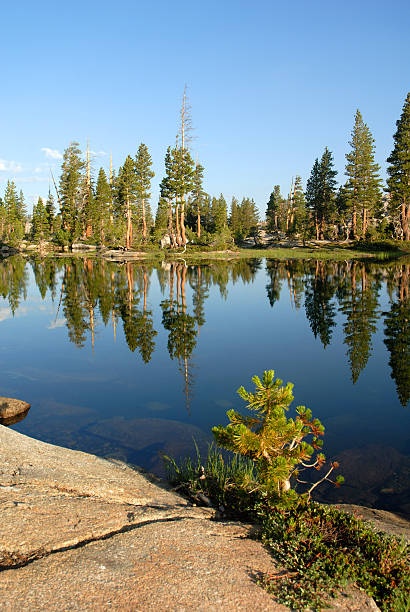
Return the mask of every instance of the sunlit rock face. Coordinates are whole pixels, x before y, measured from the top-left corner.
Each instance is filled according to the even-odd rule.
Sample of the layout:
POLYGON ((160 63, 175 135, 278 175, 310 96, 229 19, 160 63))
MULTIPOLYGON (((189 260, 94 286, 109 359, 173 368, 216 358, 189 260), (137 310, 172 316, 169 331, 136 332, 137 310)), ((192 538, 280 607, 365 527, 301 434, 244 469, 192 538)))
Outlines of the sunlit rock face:
POLYGON ((8 425, 12 425, 24 419, 28 412, 30 408, 30 404, 26 402, 12 398, 0 397, 0 424, 8 426, 8 425))

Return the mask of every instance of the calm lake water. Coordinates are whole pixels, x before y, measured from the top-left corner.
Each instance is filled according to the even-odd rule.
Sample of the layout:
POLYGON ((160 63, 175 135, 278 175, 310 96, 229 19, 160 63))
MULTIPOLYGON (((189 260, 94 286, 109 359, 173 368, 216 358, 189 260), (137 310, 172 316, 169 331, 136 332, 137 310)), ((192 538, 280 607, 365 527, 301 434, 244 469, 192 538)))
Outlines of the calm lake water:
POLYGON ((0 262, 0 395, 21 398, 33 405, 27 417, 12 428, 45 441, 129 461, 159 474, 163 470, 159 452, 180 456, 193 451, 193 436, 201 448, 206 448, 212 425, 227 423, 226 410, 232 407, 242 410, 244 403, 235 393, 240 384, 251 390, 251 376, 273 368, 279 378, 294 383, 295 406, 304 403, 325 425, 324 451, 328 459, 337 459, 347 484, 340 489, 324 488, 319 496, 329 501, 346 501, 410 513, 410 456, 409 263, 383 263, 264 260, 256 259, 187 265, 182 258, 173 264, 116 263, 94 259, 66 258, 24 259, 16 256, 0 262))

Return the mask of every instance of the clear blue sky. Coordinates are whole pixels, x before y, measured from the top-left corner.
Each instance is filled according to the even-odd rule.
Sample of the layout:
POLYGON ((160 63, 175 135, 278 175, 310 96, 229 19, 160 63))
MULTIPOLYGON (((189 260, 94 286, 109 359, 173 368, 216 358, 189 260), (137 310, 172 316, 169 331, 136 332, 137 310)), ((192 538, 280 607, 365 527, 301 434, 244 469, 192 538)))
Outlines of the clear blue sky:
POLYGON ((134 155, 140 142, 148 144, 156 172, 152 190, 152 204, 155 211, 166 148, 175 141, 184 83, 188 87, 196 138, 191 149, 205 167, 205 187, 211 195, 252 196, 263 213, 273 185, 278 183, 286 195, 293 175, 300 174, 305 185, 315 158, 321 155, 326 145, 333 153, 341 182, 355 110, 359 108, 376 141, 376 158, 385 173, 385 160, 392 148, 392 135, 410 85, 410 0, 345 0, 341 2, 321 1, 233 0, 198 2, 160 0, 152 3, 129 0, 114 2, 90 0, 59 2, 22 0, 15 4, 3 2, 0 47, 2 62, 2 93, 0 123, 0 196, 4 191, 6 179, 14 179, 27 197, 29 210, 35 197, 48 193, 50 164, 57 176, 61 162, 57 156, 75 139, 85 151, 88 138, 95 155, 94 168, 108 167, 110 150, 117 169, 128 154, 134 155))

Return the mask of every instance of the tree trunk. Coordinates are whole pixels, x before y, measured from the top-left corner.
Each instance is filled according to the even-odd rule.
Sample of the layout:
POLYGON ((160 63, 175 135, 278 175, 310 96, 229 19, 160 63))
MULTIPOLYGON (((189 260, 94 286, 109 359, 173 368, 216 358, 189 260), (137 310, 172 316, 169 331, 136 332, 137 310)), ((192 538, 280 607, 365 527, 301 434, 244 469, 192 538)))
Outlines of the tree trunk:
POLYGON ((180 218, 181 234, 182 246, 185 246, 187 241, 186 239, 185 222, 184 224, 185 218, 185 204, 184 197, 182 197, 181 202, 181 211, 180 218))
POLYGON ((403 201, 401 205, 401 216, 402 236, 402 240, 409 240, 410 238, 410 230, 409 226, 410 218, 410 206, 406 205, 406 201, 403 201))
POLYGON ((131 244, 132 236, 132 229, 131 214, 131 210, 130 206, 129 197, 127 197, 127 223, 126 244, 126 249, 129 249, 131 244))
POLYGON ((179 204, 177 200, 176 205, 175 211, 176 229, 176 237, 177 245, 180 246, 181 246, 181 236, 180 231, 179 212, 179 204))
POLYGON ((170 198, 168 201, 168 230, 171 242, 171 244, 172 248, 176 248, 177 245, 173 228, 173 224, 172 205, 172 201, 170 198))
POLYGON ((144 243, 146 241, 147 229, 146 223, 145 208, 145 201, 143 197, 141 201, 142 211, 142 225, 143 223, 142 234, 143 239, 144 243))
POLYGON ((320 240, 324 240, 324 220, 323 215, 320 220, 320 240))
POLYGON ((367 228, 367 210, 365 207, 363 210, 363 222, 362 235, 363 239, 365 239, 367 228))
POLYGON ((352 230, 353 236, 356 241, 357 237, 357 217, 356 208, 353 209, 352 226, 352 230))
POLYGON ((200 214, 199 203, 198 202, 197 209, 197 236, 199 240, 201 235, 201 231, 200 214))
POLYGON ((287 203, 286 220, 286 231, 287 233, 289 228, 290 212, 290 203, 289 198, 287 203))

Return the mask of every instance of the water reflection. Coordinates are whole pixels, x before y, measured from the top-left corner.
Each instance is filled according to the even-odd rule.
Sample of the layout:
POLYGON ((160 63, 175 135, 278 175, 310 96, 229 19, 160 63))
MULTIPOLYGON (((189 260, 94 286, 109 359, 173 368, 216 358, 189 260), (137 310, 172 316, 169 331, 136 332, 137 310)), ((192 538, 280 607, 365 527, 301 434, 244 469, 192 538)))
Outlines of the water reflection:
POLYGON ((398 396, 400 401, 403 406, 408 403, 410 395, 410 343, 409 339, 410 333, 409 329, 410 313, 409 286, 409 265, 400 265, 391 270, 388 279, 388 283, 390 298, 390 311, 384 313, 384 328, 385 338, 384 342, 390 354, 389 365, 391 368, 391 377, 395 380, 398 396))
POLYGON ((326 425, 325 452, 330 459, 338 459, 347 482, 345 487, 317 492, 325 500, 363 503, 410 513, 410 465, 409 410, 403 411, 410 398, 409 261, 396 262, 288 260, 245 260, 188 265, 183 259, 157 264, 146 262, 117 263, 93 258, 12 258, 0 262, 0 368, 2 375, 2 395, 24 397, 34 405, 28 416, 15 429, 46 441, 106 456, 116 456, 161 473, 160 452, 181 456, 193 449, 193 436, 201 449, 206 448, 211 426, 224 421, 227 407, 244 408, 234 390, 264 368, 275 367, 279 376, 295 383, 296 403, 306 403, 326 425))
MULTIPOLYGON (((61 323, 59 317, 62 312, 70 341, 81 348, 89 338, 94 349, 97 316, 104 326, 112 325, 115 340, 119 320, 130 352, 137 351, 144 363, 149 363, 155 350, 155 339, 158 333, 154 327, 153 310, 148 306, 151 277, 156 273, 163 297, 160 303, 163 329, 168 333, 168 356, 177 362, 183 379, 184 395, 189 406, 193 391, 193 353, 198 341, 200 328, 206 324, 206 303, 211 286, 217 286, 222 297, 228 299, 229 288, 239 281, 243 284, 251 284, 264 264, 261 259, 214 263, 192 266, 182 261, 158 265, 136 262, 113 263, 105 260, 73 258, 64 259, 34 258, 30 261, 36 284, 43 300, 48 291, 53 301, 58 300, 54 327, 61 323), (190 289, 190 304, 187 297, 187 285, 190 289)), ((331 344, 338 312, 343 315, 343 336, 352 382, 356 382, 369 361, 378 321, 383 319, 384 342, 390 354, 389 363, 401 405, 407 406, 410 394, 409 268, 409 263, 334 262, 306 260, 267 260, 265 264, 267 277, 266 290, 268 302, 272 308, 279 302, 282 292, 286 286, 291 308, 304 309, 311 331, 325 349, 331 344), (380 292, 383 282, 387 285, 390 310, 381 310, 379 303, 380 292)), ((0 263, 0 295, 8 301, 11 314, 15 315, 27 293, 28 273, 25 260, 20 257, 12 257, 0 263)))

